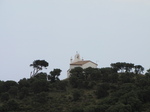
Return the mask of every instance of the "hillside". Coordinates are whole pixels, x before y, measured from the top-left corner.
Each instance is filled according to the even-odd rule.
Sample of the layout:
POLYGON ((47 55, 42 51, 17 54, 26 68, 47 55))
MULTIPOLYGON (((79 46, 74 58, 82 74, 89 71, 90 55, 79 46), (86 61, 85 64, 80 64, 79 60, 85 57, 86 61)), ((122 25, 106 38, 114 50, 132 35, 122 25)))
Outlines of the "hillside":
POLYGON ((22 79, 18 82, 12 81, 0 81, 0 112, 59 112, 149 112, 150 108, 150 69, 143 75, 140 67, 134 66, 131 67, 129 63, 122 63, 124 65, 119 65, 120 63, 116 63, 111 65, 111 67, 103 68, 88 68, 83 70, 82 68, 76 68, 71 70, 71 74, 70 78, 60 81, 55 75, 59 72, 51 72, 51 76, 45 73, 39 73, 34 77, 27 79, 26 78, 22 79), (50 77, 49 80, 47 80, 47 77, 50 77), (118 68, 122 66, 122 68, 118 68))

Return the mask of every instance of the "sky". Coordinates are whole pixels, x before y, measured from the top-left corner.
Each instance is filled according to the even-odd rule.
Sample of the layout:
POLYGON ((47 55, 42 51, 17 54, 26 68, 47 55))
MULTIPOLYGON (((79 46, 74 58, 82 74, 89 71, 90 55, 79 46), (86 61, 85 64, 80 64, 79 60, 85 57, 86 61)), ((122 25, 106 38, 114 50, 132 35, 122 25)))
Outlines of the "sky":
POLYGON ((30 72, 34 69, 29 66, 33 61, 38 59, 47 61, 49 63, 49 67, 45 70, 44 69, 41 71, 48 73, 54 69, 58 68, 62 70, 60 77, 60 79, 65 79, 67 76, 67 70, 69 69, 70 59, 72 56, 73 58, 77 50, 85 60, 90 60, 97 63, 99 68, 109 67, 111 63, 122 62, 133 63, 136 65, 142 65, 145 69, 145 71, 150 68, 150 1, 148 0, 0 0, 0 80, 4 81, 9 80, 19 81, 21 79, 30 77, 30 72))

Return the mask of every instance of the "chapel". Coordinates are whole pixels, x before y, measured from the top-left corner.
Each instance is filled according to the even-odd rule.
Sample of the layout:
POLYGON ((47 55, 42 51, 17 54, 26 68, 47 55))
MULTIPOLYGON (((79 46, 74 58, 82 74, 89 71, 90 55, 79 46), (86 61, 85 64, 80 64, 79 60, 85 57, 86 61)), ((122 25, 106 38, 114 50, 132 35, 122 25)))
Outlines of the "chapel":
POLYGON ((70 67, 68 71, 67 72, 67 77, 70 77, 70 73, 71 69, 74 69, 76 67, 80 67, 84 69, 89 67, 96 68, 97 68, 98 64, 95 63, 89 60, 84 60, 83 58, 81 59, 80 57, 80 53, 79 55, 78 51, 74 57, 74 59, 71 58, 70 61, 70 67))

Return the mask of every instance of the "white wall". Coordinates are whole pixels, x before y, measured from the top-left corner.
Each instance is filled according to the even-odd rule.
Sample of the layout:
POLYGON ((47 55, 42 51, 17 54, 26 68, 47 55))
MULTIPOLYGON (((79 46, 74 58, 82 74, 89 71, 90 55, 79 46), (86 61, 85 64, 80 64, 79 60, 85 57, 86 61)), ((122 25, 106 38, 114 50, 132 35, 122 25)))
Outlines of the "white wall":
POLYGON ((70 65, 70 69, 72 69, 76 67, 83 67, 80 65, 70 65))
POLYGON ((97 65, 91 62, 89 62, 85 64, 81 67, 84 69, 89 67, 96 68, 97 68, 97 65))
POLYGON ((89 62, 85 64, 81 66, 82 65, 70 65, 70 68, 67 72, 67 77, 71 76, 70 75, 70 70, 76 67, 82 67, 84 69, 89 67, 96 68, 97 68, 97 65, 91 62, 89 62))

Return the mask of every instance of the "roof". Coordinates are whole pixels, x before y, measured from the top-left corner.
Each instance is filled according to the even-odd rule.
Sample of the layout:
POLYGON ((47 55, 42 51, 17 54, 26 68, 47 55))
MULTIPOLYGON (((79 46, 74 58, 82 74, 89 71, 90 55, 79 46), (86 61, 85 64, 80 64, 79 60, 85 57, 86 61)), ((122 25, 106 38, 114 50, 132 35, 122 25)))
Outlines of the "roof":
POLYGON ((91 61, 87 60, 88 61, 80 61, 71 63, 70 65, 83 65, 89 62, 93 63, 93 64, 97 65, 97 64, 91 61))

